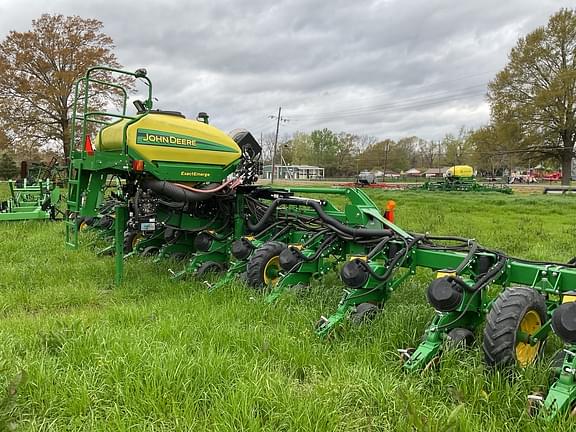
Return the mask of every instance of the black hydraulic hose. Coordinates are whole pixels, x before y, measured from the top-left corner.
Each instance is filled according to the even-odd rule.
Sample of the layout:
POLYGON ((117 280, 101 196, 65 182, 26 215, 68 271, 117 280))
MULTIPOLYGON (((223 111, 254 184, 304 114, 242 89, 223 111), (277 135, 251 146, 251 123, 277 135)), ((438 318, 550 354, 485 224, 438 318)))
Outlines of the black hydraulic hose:
POLYGON ((179 202, 204 201, 212 198, 215 194, 215 192, 211 192, 201 193, 192 191, 181 187, 167 181, 163 181, 152 179, 145 179, 142 183, 143 187, 150 189, 156 194, 170 197, 173 200, 179 202))
POLYGON ((470 263, 472 259, 476 253, 478 249, 478 243, 475 241, 471 241, 471 246, 467 255, 455 270, 455 274, 460 274, 470 263))
POLYGON ((291 224, 287 224, 277 233, 270 238, 270 241, 276 240, 279 237, 292 229, 292 225, 291 224))
POLYGON ((447 323, 437 326, 437 329, 441 329, 448 328, 458 321, 468 312, 468 308, 478 293, 480 293, 482 288, 486 286, 490 281, 492 279, 496 277, 503 269, 508 259, 505 255, 497 254, 500 258, 497 264, 493 267, 492 271, 487 272, 484 277, 479 280, 472 288, 466 285, 466 289, 467 289, 473 293, 469 298, 467 302, 458 316, 453 320, 447 323))
POLYGON ((415 237, 408 242, 403 238, 399 238, 405 243, 405 247, 397 253, 387 265, 386 271, 383 275, 379 275, 376 273, 374 271, 365 261, 361 261, 365 267, 372 277, 379 281, 384 282, 388 280, 397 264, 407 256, 410 251, 418 242, 422 240, 422 237, 415 237))
POLYGON ((381 241, 371 250, 370 251, 367 256, 368 259, 372 259, 375 255, 383 249, 385 245, 393 239, 393 237, 387 237, 389 238, 385 238, 381 241))
MULTIPOLYGON (((458 274, 455 276, 447 276, 447 279, 451 282, 455 282, 465 290, 474 293, 478 291, 488 285, 492 279, 496 278, 503 269, 506 264, 508 258, 506 256, 496 253, 495 255, 499 257, 499 259, 497 263, 479 279, 471 287, 467 284, 460 278, 458 274)), ((484 251, 487 252, 494 253, 491 251, 484 251)))
POLYGON ((482 288, 487 285, 490 281, 498 276, 504 268, 508 260, 507 256, 500 254, 496 254, 499 258, 498 262, 476 282, 473 286, 468 288, 468 289, 472 291, 476 291, 482 288))
POLYGON ((457 241, 468 244, 471 240, 463 237, 455 236, 442 236, 425 234, 412 234, 416 236, 421 236, 428 240, 440 240, 453 241, 457 241))
POLYGON ((333 234, 325 239, 323 241, 319 246, 313 256, 308 257, 301 253, 300 249, 291 249, 296 252, 300 259, 300 262, 304 261, 305 262, 310 262, 316 260, 320 255, 325 250, 336 240, 337 236, 333 234))
POLYGON ((171 202, 160 199, 158 199, 158 202, 164 206, 174 209, 181 209, 185 207, 186 203, 184 202, 171 202))
POLYGON ((324 229, 319 231, 315 234, 309 239, 305 242, 305 246, 306 246, 315 240, 322 235, 326 234, 330 231, 328 229, 324 229))
POLYGON ((268 209, 260 221, 254 224, 247 220, 247 225, 250 230, 254 232, 258 232, 263 229, 277 207, 282 204, 307 206, 313 208, 321 219, 328 225, 334 227, 343 232, 353 237, 375 237, 392 236, 395 232, 390 229, 361 229, 351 228, 325 213, 321 206, 317 201, 305 199, 289 198, 278 198, 272 202, 268 209))
POLYGON ((494 278, 502 271, 507 261, 508 257, 499 253, 493 251, 481 250, 484 252, 495 253, 500 259, 494 267, 490 270, 479 280, 471 287, 464 283, 460 278, 456 277, 449 278, 459 284, 465 284, 464 288, 472 293, 459 315, 455 317, 452 321, 437 326, 437 329, 441 329, 448 328, 461 319, 467 312, 470 305, 478 293, 494 278))
POLYGON ((261 236, 272 230, 274 228, 280 225, 286 223, 283 221, 279 221, 271 225, 265 229, 258 233, 259 234, 253 237, 257 239, 261 236))
POLYGON ((452 246, 437 245, 431 244, 420 244, 419 248, 427 250, 431 250, 452 251, 466 251, 469 249, 468 245, 452 246))
POLYGON ((510 257, 511 260, 529 264, 542 265, 551 265, 563 267, 568 267, 573 269, 576 268, 576 263, 571 262, 565 263, 551 262, 553 261, 545 262, 536 260, 532 260, 513 257, 510 257))

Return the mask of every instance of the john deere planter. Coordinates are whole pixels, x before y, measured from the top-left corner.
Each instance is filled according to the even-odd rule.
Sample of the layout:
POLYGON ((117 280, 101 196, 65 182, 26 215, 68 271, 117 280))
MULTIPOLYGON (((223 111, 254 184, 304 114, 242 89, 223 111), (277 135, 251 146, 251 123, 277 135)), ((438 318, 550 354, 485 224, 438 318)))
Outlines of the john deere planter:
POLYGON ((384 215, 362 190, 351 188, 276 188, 256 185, 261 147, 249 132, 238 129, 229 135, 208 124, 208 116, 201 112, 196 119, 187 119, 179 112, 153 109, 152 84, 143 69, 132 73, 99 66, 89 70, 76 86, 73 119, 66 244, 77 248, 79 228, 97 220, 111 233, 111 251, 115 252, 116 282, 122 281, 124 257, 136 254, 181 260, 182 270, 171 272, 174 278, 218 272, 226 272, 210 289, 225 288, 226 284, 241 278, 252 288, 264 290, 271 303, 288 288, 304 284, 338 270, 347 289, 332 314, 319 319, 315 330, 321 337, 329 334, 346 318, 361 323, 379 312, 396 289, 420 268, 432 269, 436 275, 427 290, 428 303, 437 311, 419 347, 401 350, 406 371, 420 371, 434 364, 449 344, 470 344, 485 322, 483 344, 487 363, 492 366, 516 365, 529 366, 540 356, 547 335, 553 329, 568 346, 556 373, 557 379, 547 397, 542 397, 542 415, 549 419, 569 412, 576 401, 576 302, 576 265, 518 259, 482 246, 472 239, 406 232, 393 223, 394 204, 390 202, 384 215), (127 114, 127 90, 104 79, 115 73, 145 83, 148 95, 144 101, 135 101, 136 115, 127 114), (119 112, 90 111, 90 95, 105 88, 124 96, 119 112), (108 201, 102 199, 102 191, 111 177, 118 178, 118 190, 108 201))
POLYGON ((474 170, 471 166, 465 165, 456 165, 449 168, 444 174, 443 179, 427 181, 420 186, 416 186, 415 189, 421 189, 431 191, 445 191, 449 192, 453 191, 468 192, 498 192, 508 194, 514 193, 511 188, 505 184, 501 183, 480 183, 474 175, 474 170))

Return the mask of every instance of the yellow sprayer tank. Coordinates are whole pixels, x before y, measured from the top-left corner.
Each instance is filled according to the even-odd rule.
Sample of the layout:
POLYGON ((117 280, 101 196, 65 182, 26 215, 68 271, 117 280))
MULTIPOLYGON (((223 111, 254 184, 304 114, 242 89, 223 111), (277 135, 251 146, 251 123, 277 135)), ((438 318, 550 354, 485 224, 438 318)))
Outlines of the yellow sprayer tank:
POLYGON ((448 177, 473 177, 474 175, 474 171, 473 167, 466 165, 456 165, 451 167, 446 171, 445 176, 448 177))
POLYGON ((128 147, 146 160, 152 162, 158 161, 197 164, 205 164, 226 166, 241 158, 241 150, 231 137, 217 128, 196 120, 187 119, 180 115, 152 111, 136 119, 122 119, 100 130, 95 143, 96 151, 115 152, 120 152, 123 143, 124 129, 128 124, 126 132, 128 147))

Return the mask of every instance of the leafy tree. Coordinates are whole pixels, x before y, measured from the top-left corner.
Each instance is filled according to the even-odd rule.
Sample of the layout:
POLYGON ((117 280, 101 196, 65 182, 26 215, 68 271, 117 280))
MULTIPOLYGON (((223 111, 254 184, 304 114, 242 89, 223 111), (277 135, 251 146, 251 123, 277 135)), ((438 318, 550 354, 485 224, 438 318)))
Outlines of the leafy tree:
POLYGON ((418 138, 413 150, 413 156, 416 160, 411 165, 420 167, 425 168, 436 168, 439 164, 440 152, 440 148, 439 144, 433 141, 429 141, 422 139, 418 138))
POLYGON ((336 176, 346 176, 356 174, 356 164, 358 149, 361 144, 362 138, 354 134, 343 132, 338 133, 338 145, 334 160, 334 170, 336 176))
POLYGON ((419 166, 420 163, 418 155, 418 147, 420 139, 415 136, 402 138, 398 140, 397 144, 392 146, 390 157, 391 164, 389 164, 390 168, 397 171, 401 171, 409 169, 409 168, 419 166))
POLYGON ((325 128, 321 130, 315 130, 311 132, 310 137, 311 149, 315 166, 316 165, 325 168, 325 175, 328 177, 335 175, 335 165, 336 155, 339 145, 339 141, 337 135, 329 129, 325 128))
POLYGON ((17 175, 19 171, 16 163, 12 155, 9 152, 5 151, 0 154, 0 178, 4 180, 13 178, 17 175))
POLYGON ((574 10, 562 9, 550 18, 548 24, 519 39, 509 56, 509 62, 489 85, 489 99, 491 106, 492 120, 497 131, 514 130, 513 136, 518 140, 524 150, 554 157, 561 162, 563 173, 562 184, 569 184, 574 147, 576 143, 576 14, 574 10))
POLYGON ((472 159, 472 150, 470 141, 467 139, 471 132, 461 127, 457 137, 452 134, 447 134, 442 141, 441 145, 444 150, 444 165, 458 165, 471 163, 472 159))
MULTIPOLYGON (((38 146, 58 141, 62 146, 63 153, 67 156, 70 147, 71 113, 71 104, 75 82, 91 67, 100 64, 119 67, 116 57, 112 51, 114 47, 112 39, 102 32, 103 23, 95 19, 86 19, 76 16, 51 15, 45 14, 38 19, 32 21, 32 30, 23 32, 11 31, 0 44, 0 109, 1 123, 9 127, 19 140, 33 143, 38 146)), ((111 89, 90 97, 91 108, 99 109, 104 107, 106 97, 114 95, 111 89)))
POLYGON ((293 164, 304 165, 310 165, 315 163, 314 158, 311 147, 310 135, 306 133, 300 132, 295 132, 292 137, 288 144, 291 152, 292 162, 293 164))

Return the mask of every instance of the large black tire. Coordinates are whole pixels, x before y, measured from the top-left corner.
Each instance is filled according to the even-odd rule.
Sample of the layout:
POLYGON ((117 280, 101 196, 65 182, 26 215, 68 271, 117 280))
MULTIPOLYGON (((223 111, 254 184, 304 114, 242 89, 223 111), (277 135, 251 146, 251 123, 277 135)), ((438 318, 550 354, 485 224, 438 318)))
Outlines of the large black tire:
POLYGON ((278 278, 274 276, 274 273, 278 273, 281 269, 279 262, 279 256, 281 252, 287 248, 286 244, 276 241, 269 241, 254 251, 247 265, 247 282, 249 286, 256 288, 261 288, 266 286, 275 284, 278 278))
POLYGON ((529 334, 535 333, 547 320, 547 311, 544 297, 535 290, 527 287, 509 287, 494 302, 487 316, 484 332, 483 347, 486 362, 489 366, 498 367, 518 364, 523 367, 533 364, 539 356, 544 344, 542 340, 533 346, 517 340, 517 332, 521 330, 529 334))

